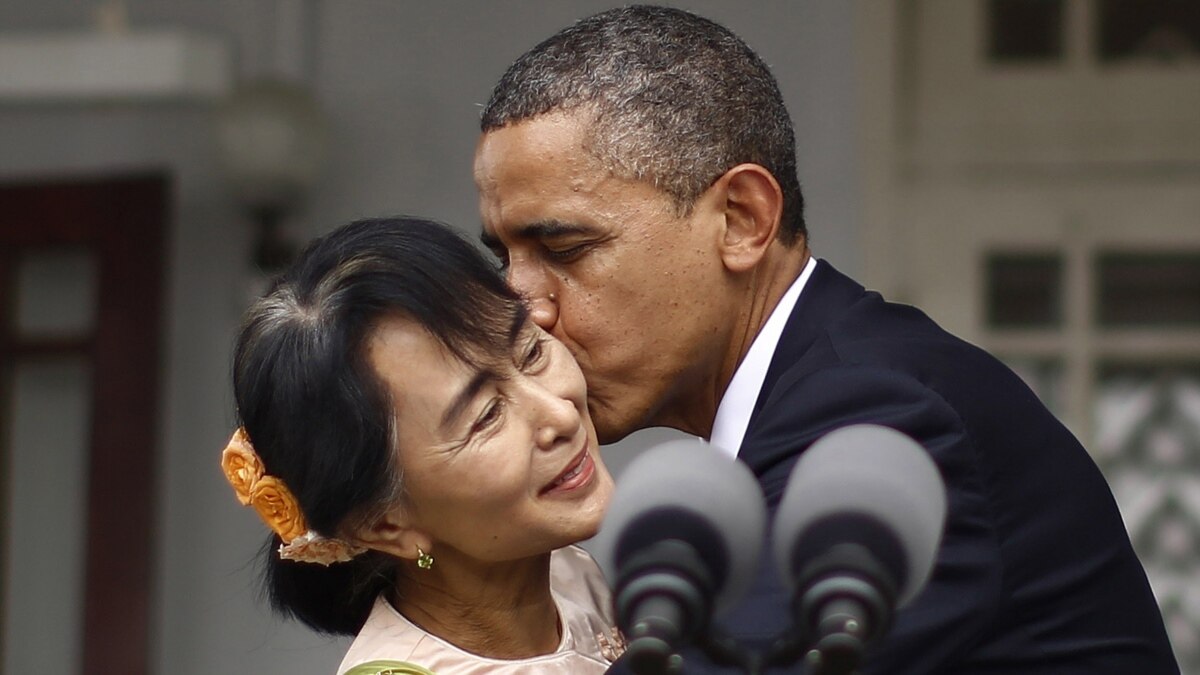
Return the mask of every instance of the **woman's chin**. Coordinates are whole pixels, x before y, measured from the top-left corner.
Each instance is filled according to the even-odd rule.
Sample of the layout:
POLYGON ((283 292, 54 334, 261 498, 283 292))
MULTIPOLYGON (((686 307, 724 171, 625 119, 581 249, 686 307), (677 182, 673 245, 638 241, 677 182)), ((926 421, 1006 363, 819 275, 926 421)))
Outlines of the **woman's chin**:
POLYGON ((573 543, 594 537, 600 530, 605 512, 608 504, 611 488, 609 488, 593 507, 589 505, 589 509, 585 517, 581 518, 581 523, 578 531, 579 535, 577 540, 573 543))
POLYGON ((574 543, 592 538, 600 531, 600 521, 598 521, 584 529, 574 543))

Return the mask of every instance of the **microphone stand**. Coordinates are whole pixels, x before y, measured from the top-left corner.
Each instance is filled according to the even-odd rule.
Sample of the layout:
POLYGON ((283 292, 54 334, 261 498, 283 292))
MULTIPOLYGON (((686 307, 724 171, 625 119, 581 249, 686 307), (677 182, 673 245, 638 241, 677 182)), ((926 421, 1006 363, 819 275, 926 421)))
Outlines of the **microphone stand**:
POLYGON ((805 590, 795 601, 796 629, 785 631, 765 650, 753 650, 711 626, 699 642, 699 647, 713 664, 737 668, 748 675, 763 675, 768 668, 791 665, 803 660, 806 673, 810 675, 854 675, 863 660, 867 645, 885 633, 890 622, 895 595, 894 587, 885 571, 854 547, 847 547, 835 556, 843 561, 847 558, 857 558, 858 574, 842 572, 837 574, 825 574, 831 567, 817 565, 806 577, 805 590))
MULTIPOLYGON (((797 618, 811 618, 808 630, 783 631, 766 650, 752 649, 710 624, 695 644, 713 665, 736 668, 747 675, 762 675, 770 668, 792 665, 802 661, 807 675, 853 675, 861 664, 868 644, 885 630, 890 618, 889 604, 885 594, 875 585, 854 577, 838 576, 817 581, 797 601, 797 618)), ((654 610, 673 619, 665 622, 647 621, 639 623, 629 649, 622 658, 637 675, 687 675, 686 662, 672 647, 680 636, 675 627, 685 625, 683 617, 670 613, 671 602, 654 610)))
MULTIPOLYGON (((785 635, 776 639, 768 649, 762 651, 746 648, 731 637, 714 631, 698 644, 702 652, 715 665, 735 668, 748 675, 763 675, 770 668, 788 666, 803 661, 804 671, 807 675, 854 675, 862 659, 864 643, 852 634, 853 626, 846 626, 847 621, 841 621, 836 610, 830 616, 830 629, 815 645, 794 635, 785 635), (833 627, 841 622, 841 628, 833 627)), ((670 671, 679 675, 686 675, 686 666, 681 659, 671 664, 675 667, 670 671)))

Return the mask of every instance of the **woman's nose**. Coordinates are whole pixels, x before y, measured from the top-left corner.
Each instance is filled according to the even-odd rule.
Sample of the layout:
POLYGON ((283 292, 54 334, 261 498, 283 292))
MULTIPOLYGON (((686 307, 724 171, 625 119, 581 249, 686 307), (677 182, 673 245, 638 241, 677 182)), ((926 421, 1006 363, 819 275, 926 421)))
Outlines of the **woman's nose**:
POLYGON ((580 411, 575 402, 552 391, 538 385, 539 392, 537 397, 535 425, 536 423, 535 440, 539 448, 545 450, 554 449, 560 442, 575 440, 582 423, 580 411))

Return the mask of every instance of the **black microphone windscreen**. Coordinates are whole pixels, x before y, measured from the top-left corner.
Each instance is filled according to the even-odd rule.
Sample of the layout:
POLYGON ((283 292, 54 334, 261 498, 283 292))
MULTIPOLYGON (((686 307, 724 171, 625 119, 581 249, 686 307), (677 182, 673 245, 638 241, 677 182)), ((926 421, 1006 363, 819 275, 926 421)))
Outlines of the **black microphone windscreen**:
POLYGON ((693 546, 714 572, 718 585, 714 603, 715 611, 719 613, 741 597, 756 573, 765 525, 765 510, 762 493, 755 478, 745 465, 698 439, 682 439, 667 442, 646 451, 627 466, 619 479, 608 511, 594 542, 596 558, 610 583, 616 583, 623 557, 636 552, 629 549, 671 539, 684 541, 693 546))
MULTIPOLYGON (((802 454, 793 470, 774 523, 774 552, 780 570, 794 570, 798 550, 815 550, 836 543, 840 531, 857 538, 855 544, 865 537, 869 548, 886 564, 890 558, 898 571, 897 607, 903 606, 922 589, 930 574, 943 529, 946 510, 946 492, 940 473, 926 451, 912 439, 898 431, 878 425, 862 424, 840 428, 821 438, 802 454)), ((785 572, 786 582, 794 586, 796 579, 785 572)))

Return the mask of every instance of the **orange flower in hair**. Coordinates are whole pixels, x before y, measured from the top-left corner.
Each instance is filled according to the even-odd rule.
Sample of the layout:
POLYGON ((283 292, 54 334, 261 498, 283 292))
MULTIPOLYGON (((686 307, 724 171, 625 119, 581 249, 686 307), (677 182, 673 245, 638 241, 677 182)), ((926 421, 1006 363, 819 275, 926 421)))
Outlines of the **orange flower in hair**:
POLYGON ((243 428, 239 427, 230 440, 222 455, 222 467, 227 479, 233 488, 239 501, 243 505, 250 505, 252 487, 263 477, 264 471, 261 461, 250 442, 243 428))
POLYGON ((222 468, 240 503, 254 508, 260 517, 282 540, 278 553, 281 559, 325 565, 348 561, 367 550, 340 539, 324 537, 308 528, 296 498, 283 481, 276 477, 265 474, 264 467, 244 430, 240 427, 233 435, 222 454, 222 468))
POLYGON ((325 538, 310 529, 303 535, 279 547, 279 555, 281 559, 315 563, 326 566, 339 562, 346 562, 365 551, 365 548, 354 546, 340 539, 331 539, 325 538))
POLYGON ((264 475, 251 487, 250 504, 268 526, 277 533, 285 544, 306 533, 308 529, 296 499, 284 483, 274 476, 264 475))

